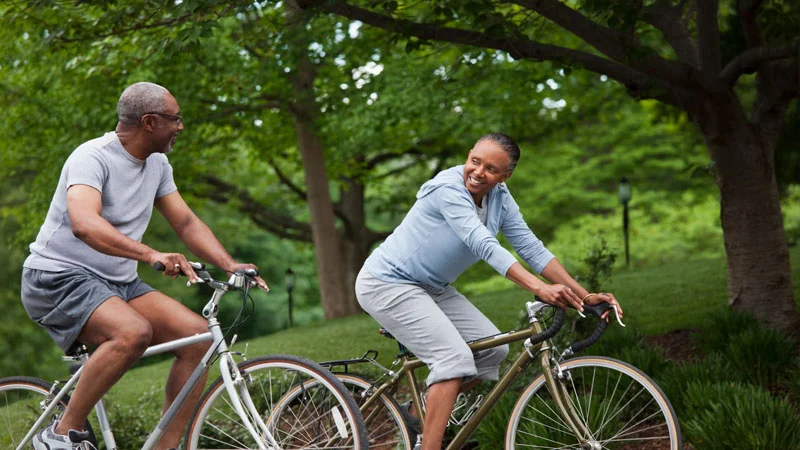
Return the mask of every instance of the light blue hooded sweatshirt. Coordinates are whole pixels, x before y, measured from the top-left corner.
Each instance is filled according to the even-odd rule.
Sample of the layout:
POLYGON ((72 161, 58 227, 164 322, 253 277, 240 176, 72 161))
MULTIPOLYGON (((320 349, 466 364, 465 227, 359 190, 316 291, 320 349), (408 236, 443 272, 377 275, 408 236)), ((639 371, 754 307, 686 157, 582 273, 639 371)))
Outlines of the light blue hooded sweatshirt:
POLYGON ((484 204, 488 210, 486 226, 479 219, 474 202, 464 183, 464 165, 459 165, 440 172, 434 178, 423 184, 417 194, 417 200, 399 226, 367 259, 364 268, 375 277, 386 282, 418 284, 434 292, 441 292, 471 265, 482 259, 492 266, 497 272, 505 276, 508 270, 517 260, 510 252, 501 246, 495 236, 501 231, 519 255, 537 274, 555 257, 533 233, 523 219, 518 206, 504 183, 499 183, 490 190, 484 204))

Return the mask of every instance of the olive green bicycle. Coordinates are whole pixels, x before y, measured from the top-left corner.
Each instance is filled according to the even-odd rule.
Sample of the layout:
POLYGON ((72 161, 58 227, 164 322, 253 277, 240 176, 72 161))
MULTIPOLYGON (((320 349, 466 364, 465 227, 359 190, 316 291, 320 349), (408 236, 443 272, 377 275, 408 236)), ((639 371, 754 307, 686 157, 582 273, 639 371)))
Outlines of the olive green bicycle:
MULTIPOLYGON (((505 448, 601 450, 605 449, 678 450, 682 447, 679 424, 671 404, 656 383, 640 370, 622 361, 598 356, 570 357, 599 340, 609 323, 600 317, 608 310, 616 311, 607 303, 585 307, 585 311, 598 318, 598 324, 590 337, 567 346, 561 353, 550 340, 564 324, 565 311, 537 301, 526 303, 528 326, 520 330, 511 331, 468 343, 473 352, 523 340, 523 350, 501 376, 499 381, 486 395, 469 398, 459 395, 448 426, 453 428, 454 438, 445 446, 449 450, 460 449, 505 392, 512 392, 517 398, 510 415, 505 434, 505 448), (519 375, 530 376, 530 365, 538 365, 542 370, 525 388, 513 383, 519 375)), ((416 449, 421 440, 407 423, 409 416, 394 398, 401 390, 404 381, 414 406, 417 416, 424 425, 425 399, 414 371, 425 365, 399 343, 400 353, 389 369, 376 362, 377 352, 369 349, 361 358, 324 362, 354 394, 367 425, 370 449, 416 449), (380 367, 382 375, 374 382, 350 371, 362 363, 380 367)), ((290 393, 283 401, 290 401, 294 393, 290 393)))

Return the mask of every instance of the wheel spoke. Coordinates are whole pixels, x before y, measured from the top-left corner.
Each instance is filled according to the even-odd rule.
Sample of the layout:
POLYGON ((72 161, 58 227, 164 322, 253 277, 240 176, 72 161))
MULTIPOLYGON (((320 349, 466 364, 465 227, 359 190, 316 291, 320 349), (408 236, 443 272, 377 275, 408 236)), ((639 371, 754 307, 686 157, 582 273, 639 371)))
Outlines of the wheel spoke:
POLYGON ((555 449, 581 449, 583 445, 590 444, 605 449, 612 443, 623 445, 633 442, 651 442, 664 441, 669 443, 668 450, 679 450, 681 445, 677 420, 662 393, 648 378, 636 369, 623 363, 604 357, 582 357, 561 363, 561 370, 568 375, 558 386, 567 392, 568 403, 565 408, 571 410, 575 420, 580 420, 579 429, 585 427, 590 436, 575 436, 575 431, 569 428, 562 412, 553 401, 543 375, 538 376, 525 391, 512 412, 506 448, 555 449))

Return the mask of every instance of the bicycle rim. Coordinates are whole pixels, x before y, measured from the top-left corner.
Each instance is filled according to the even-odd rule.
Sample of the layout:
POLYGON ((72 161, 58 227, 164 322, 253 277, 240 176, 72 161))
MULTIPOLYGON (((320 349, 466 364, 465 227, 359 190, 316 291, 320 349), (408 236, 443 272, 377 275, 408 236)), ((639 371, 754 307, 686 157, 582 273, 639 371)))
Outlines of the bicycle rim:
MULTIPOLYGON (((377 401, 367 409, 361 409, 361 413, 366 423, 370 450, 411 450, 413 446, 409 432, 405 424, 400 408, 394 399, 386 394, 382 394, 377 401)), ((363 395, 364 391, 371 388, 372 384, 367 379, 351 374, 336 374, 337 377, 352 394, 360 408, 368 398, 363 395)))
MULTIPOLYGON (((329 372, 317 364, 302 358, 286 355, 276 355, 245 361, 238 366, 246 382, 246 386, 256 411, 249 411, 251 423, 256 423, 255 413, 265 424, 281 450, 302 449, 367 449, 366 430, 354 400, 345 387, 329 372), (290 401, 286 401, 287 395, 292 393, 290 401)), ((242 423, 231 403, 221 378, 215 381, 203 397, 188 428, 186 441, 188 449, 229 449, 258 448, 258 444, 242 423)), ((267 447, 268 438, 262 436, 261 442, 267 447)))
MULTIPOLYGON (((51 384, 43 380, 30 377, 12 377, 0 379, 0 448, 13 450, 19 445, 24 437, 33 426, 46 407, 45 402, 48 396, 51 384)), ((63 412, 69 400, 69 396, 64 396, 53 412, 53 416, 48 418, 36 432, 49 426, 51 420, 63 412)), ((87 421, 83 426, 94 436, 90 426, 87 421)))
POLYGON ((671 405, 659 387, 644 373, 630 365, 610 358, 598 357, 584 357, 566 361, 560 365, 565 376, 559 383, 565 390, 578 421, 589 432, 589 436, 577 437, 560 414, 546 386, 544 375, 540 375, 525 389, 512 412, 506 437, 506 449, 528 448, 648 450, 678 450, 682 447, 678 420, 671 405))

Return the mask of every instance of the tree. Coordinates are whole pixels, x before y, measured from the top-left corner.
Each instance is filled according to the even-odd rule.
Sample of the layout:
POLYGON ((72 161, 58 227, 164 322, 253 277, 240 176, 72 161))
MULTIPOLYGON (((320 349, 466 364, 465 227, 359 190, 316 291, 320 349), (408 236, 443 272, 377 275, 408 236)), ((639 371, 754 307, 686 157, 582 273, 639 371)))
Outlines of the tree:
POLYGON ((548 61, 567 70, 582 69, 604 75, 622 84, 633 99, 655 99, 687 114, 703 136, 714 167, 721 203, 721 216, 727 259, 729 305, 751 311, 773 328, 796 332, 799 317, 794 305, 787 239, 783 228, 775 170, 775 151, 787 111, 800 95, 800 64, 797 30, 800 25, 799 3, 791 1, 740 0, 736 2, 648 0, 590 0, 563 2, 557 0, 471 1, 442 0, 430 2, 303 0, 300 5, 342 16, 403 36, 413 46, 438 41, 504 51, 517 60, 548 61))
MULTIPOLYGON (((45 159, 50 167, 56 166, 74 144, 68 125, 55 132, 64 144, 51 149, 44 139, 36 140, 39 154, 31 158, 22 151, 31 140, 24 135, 35 126, 18 126, 28 107, 15 98, 33 78, 42 87, 41 98, 46 98, 51 84, 68 86, 81 95, 77 107, 94 103, 110 105, 85 115, 83 124, 114 126, 107 112, 122 86, 139 79, 157 79, 177 93, 187 117, 189 147, 204 148, 203 155, 176 152, 172 160, 182 177, 189 175, 195 182, 182 184, 182 192, 235 204, 259 226, 279 236, 314 243, 322 302, 328 318, 360 312, 353 292, 355 278, 372 245, 389 234, 368 225, 364 207, 364 183, 417 167, 432 159, 436 166, 450 153, 437 136, 448 128, 442 121, 409 145, 406 134, 401 148, 385 139, 354 151, 338 144, 354 132, 336 125, 337 118, 350 114, 340 84, 369 82, 368 75, 352 75, 372 54, 373 46, 358 46, 336 38, 341 20, 319 19, 311 30, 304 15, 288 1, 282 10, 209 1, 168 5, 126 2, 77 5, 62 11, 19 4, 0 11, 9 26, 4 29, 9 41, 20 48, 7 54, 4 68, 14 73, 5 94, 12 109, 7 126, 23 138, 9 146, 7 171, 23 178, 35 178, 41 208, 55 176, 33 171, 45 159), (66 74, 51 70, 50 66, 67 67, 66 74), (214 157, 225 157, 229 164, 215 164, 214 157), (343 65, 332 60, 347 52, 343 65), (272 172, 266 183, 262 171, 272 172), (287 125, 294 129, 294 136, 286 132, 287 125), (238 180, 249 179, 244 187, 238 180), (36 47, 47 52, 31 52, 36 47), (103 90, 90 89, 99 84, 103 90)), ((429 104, 446 103, 433 94, 424 100, 429 104)), ((356 93, 364 102, 371 102, 371 92, 356 93)), ((30 204, 17 209, 35 217, 30 204)), ((412 96, 396 93, 404 106, 412 96)), ((418 124, 427 116, 418 114, 411 122, 418 124)), ((59 116, 67 124, 72 113, 66 112, 59 116)), ((436 113, 436 108, 416 108, 436 113)), ((353 109, 362 106, 353 98, 353 109)))

